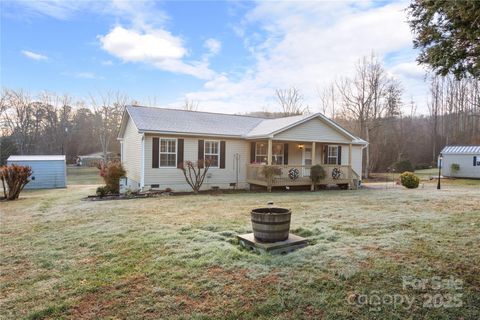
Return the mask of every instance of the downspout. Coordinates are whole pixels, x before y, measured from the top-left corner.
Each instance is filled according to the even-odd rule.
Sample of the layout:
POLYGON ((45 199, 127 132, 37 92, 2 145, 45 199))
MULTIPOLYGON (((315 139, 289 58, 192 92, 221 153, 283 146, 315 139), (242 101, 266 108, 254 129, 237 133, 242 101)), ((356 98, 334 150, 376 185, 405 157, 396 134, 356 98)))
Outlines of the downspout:
POLYGON ((141 166, 140 185, 140 189, 143 190, 144 186, 145 179, 144 174, 145 176, 145 133, 142 133, 141 144, 141 166))

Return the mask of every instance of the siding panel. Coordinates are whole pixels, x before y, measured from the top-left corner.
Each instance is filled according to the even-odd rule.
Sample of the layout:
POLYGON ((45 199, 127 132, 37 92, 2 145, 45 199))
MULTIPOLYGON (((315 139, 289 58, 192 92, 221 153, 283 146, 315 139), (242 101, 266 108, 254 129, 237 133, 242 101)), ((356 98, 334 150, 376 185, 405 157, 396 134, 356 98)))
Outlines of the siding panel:
MULTIPOLYGON (((210 168, 208 172, 208 176, 205 180, 201 190, 209 189, 213 186, 218 186, 221 188, 230 188, 230 183, 236 182, 236 169, 234 158, 235 153, 240 154, 239 177, 239 188, 244 188, 247 186, 245 182, 246 176, 246 165, 249 161, 248 157, 250 145, 248 141, 229 139, 226 140, 225 165, 225 169, 215 168, 210 168)), ((185 181, 182 171, 176 168, 152 168, 152 135, 145 135, 145 186, 147 187, 153 184, 158 184, 160 189, 171 188, 175 191, 191 191, 191 189, 185 181)), ((184 139, 184 161, 197 161, 198 155, 198 140, 204 140, 198 137, 180 137, 184 139)))
POLYGON ((349 143, 351 140, 319 119, 315 118, 278 134, 274 136, 274 140, 301 141, 333 142, 336 143, 349 143))
MULTIPOLYGON (((139 187, 139 183, 141 180, 140 176, 141 174, 141 153, 142 135, 138 133, 137 129, 129 117, 126 124, 125 132, 123 137, 122 158, 124 162, 123 165, 127 172, 127 177, 129 185, 133 187, 139 187)), ((150 156, 151 154, 151 148, 150 150, 150 156)), ((150 161, 150 167, 152 164, 150 161)))

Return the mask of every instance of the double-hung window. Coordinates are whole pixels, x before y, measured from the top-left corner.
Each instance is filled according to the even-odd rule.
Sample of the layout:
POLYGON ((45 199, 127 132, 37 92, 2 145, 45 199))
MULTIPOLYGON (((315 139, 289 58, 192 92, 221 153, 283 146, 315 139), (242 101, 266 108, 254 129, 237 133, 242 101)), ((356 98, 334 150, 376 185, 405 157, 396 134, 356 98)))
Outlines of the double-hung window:
MULTIPOLYGON (((275 165, 283 165, 284 163, 284 144, 282 143, 273 143, 272 146, 272 164, 275 165)), ((267 144, 263 143, 256 143, 255 163, 266 163, 268 157, 267 152, 267 144)))
POLYGON ((255 162, 258 163, 266 163, 267 161, 267 147, 265 143, 256 143, 255 162))
POLYGON ((220 151, 220 145, 219 141, 213 141, 205 140, 204 151, 204 157, 205 161, 210 161, 210 167, 219 167, 220 151))
POLYGON ((338 162, 338 146, 334 145, 329 145, 328 148, 327 159, 327 163, 330 164, 337 164, 338 162))
POLYGON ((177 141, 176 139, 162 138, 160 140, 160 167, 176 167, 177 165, 177 141))

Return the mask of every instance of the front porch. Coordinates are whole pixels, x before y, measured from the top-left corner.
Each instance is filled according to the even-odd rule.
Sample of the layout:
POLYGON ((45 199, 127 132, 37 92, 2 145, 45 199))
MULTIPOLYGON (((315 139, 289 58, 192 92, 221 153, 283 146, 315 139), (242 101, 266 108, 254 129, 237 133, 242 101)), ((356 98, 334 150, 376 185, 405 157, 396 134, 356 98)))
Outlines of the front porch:
MULTIPOLYGON (((247 167, 247 183, 260 186, 269 187, 303 186, 310 186, 313 188, 312 182, 310 178, 310 171, 311 165, 273 165, 281 170, 281 174, 274 177, 270 185, 262 171, 265 165, 257 164, 249 164, 247 167), (294 173, 298 172, 298 176, 294 173)), ((349 165, 325 165, 321 165, 325 170, 326 174, 326 178, 321 180, 317 185, 323 186, 332 185, 344 186, 352 189, 356 189, 360 179, 357 174, 353 171, 349 165), (335 176, 333 173, 335 169, 335 176)))
POLYGON ((314 189, 310 176, 310 168, 314 165, 321 165, 325 171, 325 178, 316 184, 321 186, 332 185, 337 185, 345 188, 356 189, 361 178, 352 168, 352 145, 343 143, 311 142, 274 141, 272 139, 252 142, 251 147, 251 151, 250 164, 247 164, 246 173, 246 182, 251 185, 262 186, 268 189, 275 187, 304 186, 309 186, 314 189), (266 165, 276 168, 277 174, 269 181, 265 176, 263 171, 266 165))

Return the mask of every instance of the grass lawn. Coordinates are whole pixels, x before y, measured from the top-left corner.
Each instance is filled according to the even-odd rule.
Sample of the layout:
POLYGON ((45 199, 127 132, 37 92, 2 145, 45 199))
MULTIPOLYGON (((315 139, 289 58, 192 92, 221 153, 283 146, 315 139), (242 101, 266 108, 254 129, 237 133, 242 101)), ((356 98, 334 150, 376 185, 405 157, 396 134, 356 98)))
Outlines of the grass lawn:
MULTIPOLYGON (((74 185, 64 189, 23 192, 19 201, 1 204, 1 273, 0 310, 2 319, 104 318, 119 319, 349 319, 478 319, 480 315, 480 192, 479 186, 464 185, 458 181, 454 184, 446 180, 441 191, 435 190, 435 182, 427 182, 417 190, 403 189, 274 193, 251 193, 220 195, 177 196, 117 201, 89 202, 79 199, 95 192, 95 185, 74 185), (270 201, 293 210, 293 232, 309 239, 311 245, 293 253, 278 256, 254 254, 239 247, 234 236, 250 231, 249 210, 270 201), (456 288, 431 286, 434 281, 451 279, 461 281, 456 288), (402 286, 404 276, 411 283, 415 279, 418 286, 402 286), (420 286, 421 280, 428 281, 425 287, 420 286)), ((88 181, 78 174, 75 181, 88 181)))
POLYGON ((87 167, 67 166, 67 185, 79 185, 98 184, 102 184, 103 182, 102 178, 99 174, 99 170, 95 167, 87 167))

